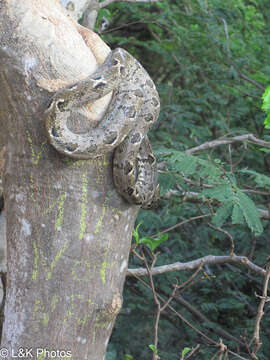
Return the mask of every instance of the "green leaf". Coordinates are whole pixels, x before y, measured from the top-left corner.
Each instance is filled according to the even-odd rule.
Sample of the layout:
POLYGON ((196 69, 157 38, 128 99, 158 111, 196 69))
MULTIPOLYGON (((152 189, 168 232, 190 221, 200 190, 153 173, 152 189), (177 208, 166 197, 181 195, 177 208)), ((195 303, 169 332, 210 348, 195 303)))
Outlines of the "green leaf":
POLYGON ((171 157, 171 163, 175 169, 176 169, 182 172, 186 175, 190 175, 194 174, 198 165, 198 161, 196 157, 189 155, 179 151, 174 151, 174 152, 171 157))
POLYGON ((155 238, 149 237, 141 237, 140 239, 139 233, 139 229, 142 224, 142 222, 140 222, 133 231, 133 236, 135 239, 136 245, 141 244, 148 246, 152 253, 153 253, 156 248, 162 243, 168 239, 168 234, 157 234, 159 235, 155 238))
POLYGON ((264 124, 266 129, 270 129, 270 111, 267 115, 267 116, 264 121, 264 124))
POLYGON ((244 224, 244 220, 243 211, 242 211, 240 206, 237 204, 235 204, 233 208, 232 215, 232 224, 244 224))
POLYGON ((181 360, 184 360, 185 355, 190 351, 191 351, 191 348, 187 347, 185 347, 182 351, 181 356, 181 360))
POLYGON ((167 173, 163 173, 159 174, 159 178, 160 192, 161 196, 165 194, 168 190, 173 189, 177 181, 175 175, 169 172, 165 172, 167 173))
POLYGON ((203 190, 201 194, 213 199, 215 199, 221 202, 224 202, 233 200, 234 195, 233 190, 231 184, 226 184, 218 186, 217 186, 213 188, 205 189, 203 190))
POLYGON ((220 227, 227 219, 231 214, 232 212, 233 204, 230 200, 229 202, 227 201, 220 207, 218 209, 215 214, 216 215, 212 218, 212 222, 215 226, 220 227))
POLYGON ((262 97, 263 99, 262 110, 264 110, 266 112, 267 116, 264 121, 264 124, 266 129, 270 129, 270 86, 268 86, 265 91, 262 97))
POLYGON ((262 109, 263 110, 266 112, 270 111, 270 86, 268 86, 265 91, 263 95, 262 96, 263 100, 262 109))
POLYGON ((133 358, 134 357, 128 354, 125 355, 125 360, 132 360, 133 358))
POLYGON ((142 224, 142 222, 140 222, 133 231, 133 236, 135 239, 136 244, 138 245, 140 240, 139 238, 139 234, 138 232, 139 228, 142 224))
POLYGON ((238 204, 242 211, 245 219, 248 225, 252 232, 256 235, 260 235, 263 231, 263 229, 262 224, 260 219, 260 215, 253 201, 244 193, 240 190, 237 191, 237 195, 239 202, 239 204, 238 204))
MULTIPOLYGON (((255 177, 255 182, 261 187, 266 187, 270 188, 270 177, 263 174, 257 172, 253 170, 243 170, 240 172, 247 174, 248 174, 255 177)), ((269 148, 268 150, 270 150, 269 148)))
POLYGON ((151 350, 152 350, 155 355, 158 355, 158 351, 156 347, 154 346, 156 345, 150 344, 152 345, 148 345, 151 350))
POLYGON ((270 153, 270 149, 268 148, 261 148, 258 150, 265 152, 266 153, 270 153))
POLYGON ((153 253, 156 248, 162 243, 168 239, 168 234, 165 234, 161 235, 156 238, 148 237, 144 237, 140 239, 139 238, 139 243, 141 243, 147 245, 151 251, 153 253))

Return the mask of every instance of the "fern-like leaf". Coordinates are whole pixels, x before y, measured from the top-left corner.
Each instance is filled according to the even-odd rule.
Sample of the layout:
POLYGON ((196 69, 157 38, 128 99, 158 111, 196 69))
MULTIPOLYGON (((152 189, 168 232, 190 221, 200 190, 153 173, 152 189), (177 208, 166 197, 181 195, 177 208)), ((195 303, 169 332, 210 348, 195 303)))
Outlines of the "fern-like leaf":
POLYGON ((245 221, 242 209, 241 208, 238 203, 235 203, 233 208, 232 215, 232 224, 244 224, 245 222, 245 221))
POLYGON ((260 235, 263 231, 262 223, 261 222, 259 213, 253 201, 244 193, 240 190, 238 188, 237 193, 237 197, 239 201, 239 206, 241 209, 243 213, 243 215, 249 227, 255 234, 256 235, 260 235))
POLYGON ((220 206, 212 219, 212 222, 215 226, 220 227, 227 219, 231 214, 232 212, 233 204, 230 200, 229 202, 226 202, 220 206))
POLYGON ((270 177, 252 170, 243 170, 240 172, 254 176, 254 179, 258 186, 263 187, 265 187, 270 188, 270 177))
POLYGON ((232 201, 233 201, 234 197, 234 193, 231 184, 223 184, 225 185, 221 185, 211 188, 204 189, 201 194, 211 199, 215 199, 221 202, 232 201))

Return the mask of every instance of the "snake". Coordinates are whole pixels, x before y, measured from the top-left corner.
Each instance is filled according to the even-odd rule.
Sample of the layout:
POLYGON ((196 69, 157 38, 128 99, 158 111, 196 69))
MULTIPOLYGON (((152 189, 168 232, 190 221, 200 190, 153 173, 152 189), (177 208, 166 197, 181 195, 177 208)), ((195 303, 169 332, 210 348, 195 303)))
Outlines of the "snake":
POLYGON ((113 179, 117 192, 131 204, 138 205, 145 209, 154 208, 159 201, 159 189, 157 169, 157 163, 147 133, 156 121, 159 115, 160 107, 159 95, 152 79, 140 63, 130 54, 121 47, 111 51, 103 63, 99 66, 95 72, 84 79, 69 85, 57 91, 51 98, 45 110, 45 130, 50 143, 59 153, 77 160, 90 159, 95 159, 109 152, 113 152, 113 179), (112 98, 103 117, 94 128, 87 115, 86 106, 101 98, 112 91, 112 98))

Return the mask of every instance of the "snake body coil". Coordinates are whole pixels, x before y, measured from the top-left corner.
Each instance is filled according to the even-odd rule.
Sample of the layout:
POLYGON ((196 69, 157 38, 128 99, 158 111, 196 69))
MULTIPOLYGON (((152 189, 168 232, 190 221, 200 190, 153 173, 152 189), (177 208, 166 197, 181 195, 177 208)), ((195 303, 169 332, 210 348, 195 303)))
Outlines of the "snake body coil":
POLYGON ((53 96, 47 109, 45 122, 47 135, 51 144, 61 153, 76 159, 93 159, 103 155, 115 149, 113 161, 113 176, 116 189, 128 202, 148 208, 158 201, 159 195, 159 187, 157 177, 156 160, 153 154, 147 135, 148 130, 158 118, 160 106, 158 93, 153 82, 148 74, 138 61, 123 49, 118 48, 110 53, 103 64, 98 68, 96 72, 85 79, 60 90, 53 96), (85 106, 106 95, 113 90, 113 97, 103 118, 95 128, 91 128, 89 120, 84 110, 85 106))

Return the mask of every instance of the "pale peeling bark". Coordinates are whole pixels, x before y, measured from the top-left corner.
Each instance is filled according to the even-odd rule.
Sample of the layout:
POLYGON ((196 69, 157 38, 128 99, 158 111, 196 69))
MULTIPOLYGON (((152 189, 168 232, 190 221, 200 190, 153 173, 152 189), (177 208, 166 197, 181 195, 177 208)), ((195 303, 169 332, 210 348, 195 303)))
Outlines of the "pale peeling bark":
MULTIPOLYGON (((96 47, 98 40, 85 30, 80 29, 82 36, 73 21, 65 15, 54 0, 0 0, 0 124, 6 148, 6 155, 4 175, 4 191, 7 222, 8 263, 7 296, 2 341, 2 347, 7 347, 10 352, 7 359, 13 359, 11 351, 15 352, 21 347, 32 348, 34 356, 37 348, 71 351, 73 359, 103 360, 115 318, 121 306, 121 294, 127 266, 131 235, 138 208, 127 204, 116 192, 112 181, 111 154, 94 161, 75 161, 59 155, 49 144, 45 136, 43 111, 51 91, 84 77, 93 72, 98 65, 84 38, 98 54, 98 61, 102 61, 109 49, 102 42, 96 47)), ((90 109, 95 121, 102 115, 104 108, 99 105, 90 109)))
POLYGON ((98 13, 98 12, 101 8, 100 4, 98 0, 59 0, 61 5, 64 7, 69 16, 71 16, 75 21, 82 19, 83 21, 83 25, 90 29, 94 29, 98 13))
POLYGON ((59 0, 60 4, 64 7, 70 16, 77 21, 78 20, 80 19, 85 11, 88 7, 90 5, 91 7, 92 3, 98 3, 98 1, 96 0, 59 0))

